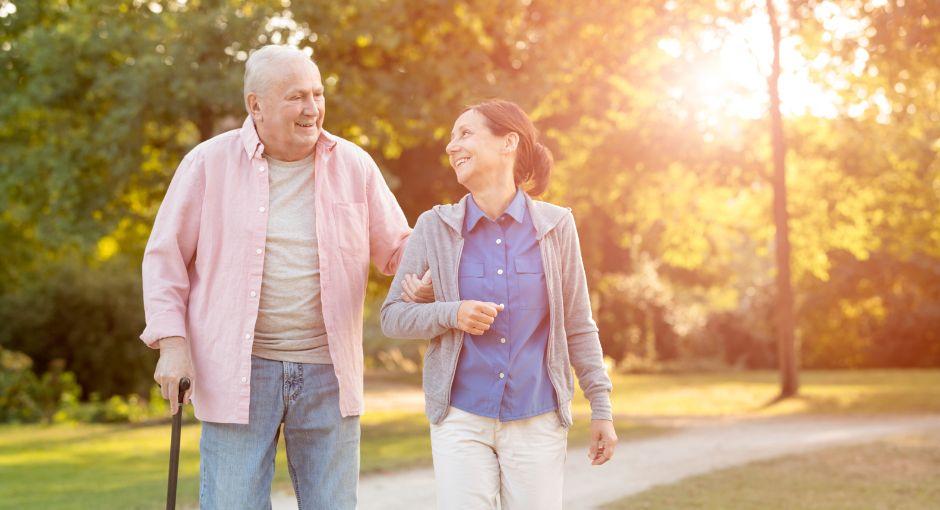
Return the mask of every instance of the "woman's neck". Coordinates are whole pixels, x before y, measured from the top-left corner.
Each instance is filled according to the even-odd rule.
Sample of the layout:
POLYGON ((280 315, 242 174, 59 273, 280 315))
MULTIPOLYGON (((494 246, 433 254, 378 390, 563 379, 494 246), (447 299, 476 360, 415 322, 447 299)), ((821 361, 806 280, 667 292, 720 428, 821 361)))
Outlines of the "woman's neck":
POLYGON ((476 189, 470 191, 474 201, 477 205, 486 215, 490 219, 495 221, 504 213, 512 201, 517 191, 515 183, 511 180, 507 182, 495 183, 476 189))

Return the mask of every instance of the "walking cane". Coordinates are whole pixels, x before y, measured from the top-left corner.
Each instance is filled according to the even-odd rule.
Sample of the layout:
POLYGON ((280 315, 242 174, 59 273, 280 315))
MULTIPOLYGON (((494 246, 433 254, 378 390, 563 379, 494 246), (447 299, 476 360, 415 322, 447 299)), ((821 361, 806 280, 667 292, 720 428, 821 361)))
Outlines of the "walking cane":
POLYGON ((179 460, 180 440, 182 421, 182 409, 185 392, 190 388, 190 379, 185 377, 179 381, 178 404, 178 408, 173 417, 168 485, 166 510, 174 510, 176 505, 178 470, 179 460))

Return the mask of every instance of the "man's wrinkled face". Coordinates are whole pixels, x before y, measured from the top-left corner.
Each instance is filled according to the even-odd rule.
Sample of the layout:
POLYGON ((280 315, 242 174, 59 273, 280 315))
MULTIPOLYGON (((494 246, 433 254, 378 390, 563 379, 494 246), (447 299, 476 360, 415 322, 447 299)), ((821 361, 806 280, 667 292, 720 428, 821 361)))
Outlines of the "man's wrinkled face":
POLYGON ((278 159, 290 161, 302 159, 312 152, 322 129, 326 109, 325 104, 324 89, 319 71, 315 64, 308 60, 295 60, 286 67, 281 78, 274 81, 257 99, 260 116, 252 109, 259 135, 265 146, 266 153, 278 159))

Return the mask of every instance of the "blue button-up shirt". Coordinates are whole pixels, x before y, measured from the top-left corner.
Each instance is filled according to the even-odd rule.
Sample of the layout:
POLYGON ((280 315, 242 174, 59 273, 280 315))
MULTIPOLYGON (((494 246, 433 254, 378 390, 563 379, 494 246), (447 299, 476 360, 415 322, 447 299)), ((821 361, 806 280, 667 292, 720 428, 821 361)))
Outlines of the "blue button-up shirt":
POLYGON ((451 405, 467 412, 504 421, 527 418, 557 409, 554 389, 549 378, 545 357, 549 333, 549 314, 547 290, 540 251, 533 222, 527 210, 525 196, 519 189, 504 214, 495 221, 490 220, 470 196, 467 201, 463 233, 465 240, 458 273, 461 300, 474 300, 503 304, 504 308, 488 331, 480 336, 465 334, 452 386, 451 405))

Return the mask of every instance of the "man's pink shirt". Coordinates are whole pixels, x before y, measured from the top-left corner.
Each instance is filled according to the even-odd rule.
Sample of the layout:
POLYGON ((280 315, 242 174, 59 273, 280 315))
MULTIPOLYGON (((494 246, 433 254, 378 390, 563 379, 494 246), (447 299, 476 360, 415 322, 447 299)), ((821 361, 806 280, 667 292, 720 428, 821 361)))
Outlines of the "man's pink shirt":
MULTIPOLYGON (((250 116, 240 129, 226 132, 198 145, 181 162, 171 182, 155 220, 143 261, 143 287, 146 327, 140 338, 153 348, 159 339, 176 336, 188 338, 195 371, 193 402, 197 418, 204 421, 227 423, 249 423, 252 342, 261 289, 269 202, 268 165, 262 156, 264 149, 250 116)), ((404 215, 372 158, 357 145, 322 130, 316 145, 315 168, 316 210, 322 307, 331 357, 339 385, 341 415, 360 415, 363 410, 363 309, 370 259, 383 274, 394 274, 411 231, 404 215)))

